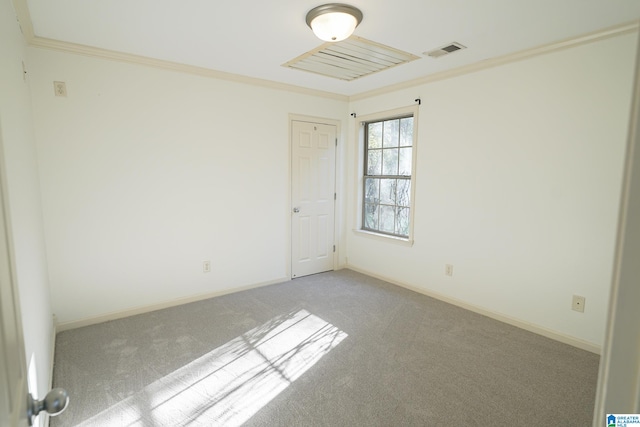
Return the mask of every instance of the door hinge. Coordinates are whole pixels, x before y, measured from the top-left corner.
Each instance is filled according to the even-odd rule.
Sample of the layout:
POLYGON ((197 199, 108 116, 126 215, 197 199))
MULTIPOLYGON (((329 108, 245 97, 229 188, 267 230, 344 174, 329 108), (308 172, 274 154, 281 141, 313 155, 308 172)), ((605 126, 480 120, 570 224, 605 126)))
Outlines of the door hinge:
POLYGON ((337 200, 337 193, 334 192, 334 200, 337 200))
POLYGON ((334 254, 336 250, 336 246, 334 245, 333 245, 333 250, 334 254))
POLYGON ((338 143, 338 139, 336 138, 335 138, 335 145, 336 147, 338 143))

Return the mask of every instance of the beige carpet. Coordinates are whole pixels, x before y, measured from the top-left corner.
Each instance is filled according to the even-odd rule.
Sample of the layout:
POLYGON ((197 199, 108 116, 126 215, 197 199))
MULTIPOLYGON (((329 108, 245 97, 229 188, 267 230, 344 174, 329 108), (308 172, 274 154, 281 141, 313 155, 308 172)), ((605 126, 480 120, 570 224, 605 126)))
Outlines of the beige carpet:
POLYGON ((280 284, 60 333, 56 342, 54 386, 65 387, 71 395, 69 410, 52 421, 51 426, 272 426, 541 426, 546 425, 591 426, 599 358, 595 355, 346 269, 302 278, 280 284))

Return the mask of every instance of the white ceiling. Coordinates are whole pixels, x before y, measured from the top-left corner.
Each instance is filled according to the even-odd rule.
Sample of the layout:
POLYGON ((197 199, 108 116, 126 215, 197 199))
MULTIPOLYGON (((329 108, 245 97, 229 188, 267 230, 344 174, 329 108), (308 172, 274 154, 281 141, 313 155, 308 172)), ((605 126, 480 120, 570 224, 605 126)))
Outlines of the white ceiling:
POLYGON ((164 60, 345 95, 353 95, 499 56, 551 43, 640 19, 640 0, 350 0, 346 2, 361 9, 365 17, 354 34, 417 55, 422 59, 349 82, 282 67, 284 63, 322 44, 305 24, 305 13, 324 2, 315 0, 18 0, 27 3, 35 36, 164 60), (428 58, 422 53, 454 41, 463 44, 468 49, 437 59, 428 58))

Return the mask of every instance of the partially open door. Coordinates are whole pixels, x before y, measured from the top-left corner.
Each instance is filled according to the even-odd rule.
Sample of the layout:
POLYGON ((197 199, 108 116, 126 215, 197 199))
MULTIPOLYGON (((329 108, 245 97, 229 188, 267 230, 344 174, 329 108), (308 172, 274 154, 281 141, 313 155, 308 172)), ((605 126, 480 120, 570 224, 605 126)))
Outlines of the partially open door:
POLYGON ((14 285, 15 280, 13 265, 11 258, 12 253, 9 238, 9 229, 6 216, 6 188, 4 184, 4 175, 0 174, 1 183, 0 188, 0 319, 1 323, 0 346, 0 415, 0 426, 27 426, 27 393, 26 364, 17 291, 14 285))
POLYGON ((0 427, 25 427, 31 425, 34 417, 41 411, 52 413, 60 413, 66 406, 69 400, 65 391, 60 389, 52 390, 42 401, 36 401, 32 399, 27 387, 27 373, 18 290, 16 281, 10 228, 8 218, 6 182, 0 155, 0 427))

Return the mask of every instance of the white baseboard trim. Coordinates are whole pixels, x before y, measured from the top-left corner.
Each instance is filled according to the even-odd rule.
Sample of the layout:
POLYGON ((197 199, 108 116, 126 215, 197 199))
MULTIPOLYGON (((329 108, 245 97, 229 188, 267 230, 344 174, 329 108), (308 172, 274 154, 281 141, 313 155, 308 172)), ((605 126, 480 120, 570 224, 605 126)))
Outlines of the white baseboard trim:
POLYGON ((166 308, 177 306, 208 299, 229 294, 271 285, 292 280, 288 277, 283 277, 278 279, 235 288, 187 297, 172 300, 150 305, 136 307, 119 311, 112 312, 93 317, 86 318, 59 323, 56 328, 57 332, 69 330, 101 323, 108 321, 146 313, 166 308))
POLYGON ((483 308, 463 301, 421 288, 387 277, 360 268, 349 264, 346 268, 390 283, 413 291, 436 299, 465 309, 491 318, 502 322, 569 345, 584 350, 600 355, 602 350, 601 346, 530 323, 483 308))

